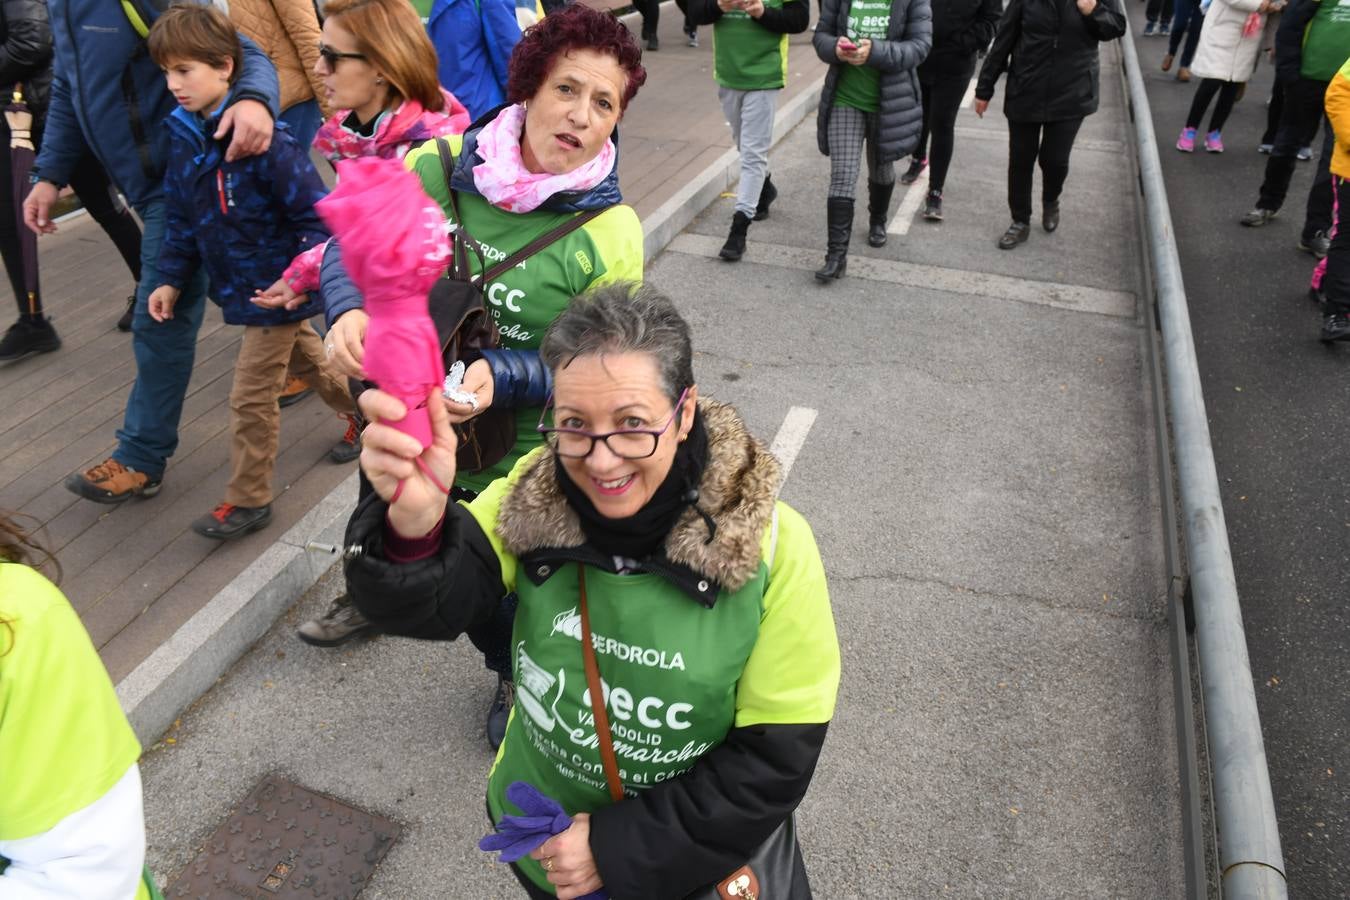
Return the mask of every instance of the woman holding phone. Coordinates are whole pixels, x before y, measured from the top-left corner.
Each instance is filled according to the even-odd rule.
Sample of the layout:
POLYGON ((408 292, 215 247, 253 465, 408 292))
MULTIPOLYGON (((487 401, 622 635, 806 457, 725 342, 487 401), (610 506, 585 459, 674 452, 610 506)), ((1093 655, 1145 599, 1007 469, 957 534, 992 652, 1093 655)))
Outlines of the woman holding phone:
POLYGON ((914 152, 923 126, 917 69, 931 48, 931 0, 823 0, 820 18, 812 40, 818 56, 829 65, 817 115, 819 150, 831 159, 831 176, 827 196, 827 254, 824 266, 814 276, 825 284, 844 275, 853 219, 854 195, 862 151, 866 144, 869 193, 869 245, 879 247, 886 243, 886 217, 895 182, 894 161, 914 152))

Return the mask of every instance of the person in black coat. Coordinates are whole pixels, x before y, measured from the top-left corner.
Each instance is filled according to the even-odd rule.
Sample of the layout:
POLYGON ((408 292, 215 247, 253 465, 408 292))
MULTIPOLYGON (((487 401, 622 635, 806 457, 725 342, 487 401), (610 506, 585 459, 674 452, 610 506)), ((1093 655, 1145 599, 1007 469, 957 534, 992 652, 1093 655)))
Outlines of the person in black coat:
MULTIPOLYGON (((36 273, 29 273, 25 264, 17 210, 25 198, 14 195, 9 123, 0 117, 0 253, 18 308, 19 318, 0 339, 0 361, 15 360, 31 354, 56 351, 62 343, 44 312, 36 273), (30 275, 35 288, 30 298, 27 286, 30 275)), ((46 0, 3 0, 0 4, 0 91, 6 102, 18 86, 33 118, 31 133, 35 149, 40 146, 51 89, 53 45, 46 0)), ((107 175, 92 155, 87 154, 73 173, 72 184, 85 206, 114 241, 132 271, 133 277, 139 279, 140 231, 132 215, 112 196, 107 175)))
POLYGON ((960 105, 975 71, 977 53, 989 46, 1002 12, 1002 0, 932 0, 933 44, 930 53, 918 69, 922 102, 922 131, 909 168, 900 178, 902 184, 913 184, 931 163, 924 218, 934 222, 942 219, 942 199, 946 176, 954 150, 954 130, 960 105), (929 156, 929 137, 933 146, 929 156))
POLYGON ((1004 110, 1009 124, 1009 164, 1008 197, 1013 222, 997 243, 1001 249, 1013 249, 1029 236, 1033 171, 1038 160, 1042 171, 1043 229, 1053 233, 1059 225, 1059 199, 1067 174, 1072 145, 1084 118, 1097 110, 1099 98, 1098 42, 1121 38, 1127 25, 1118 0, 1011 0, 999 23, 994 42, 981 69, 976 89, 975 112, 982 117, 987 109, 1000 74, 1008 73, 1004 110))

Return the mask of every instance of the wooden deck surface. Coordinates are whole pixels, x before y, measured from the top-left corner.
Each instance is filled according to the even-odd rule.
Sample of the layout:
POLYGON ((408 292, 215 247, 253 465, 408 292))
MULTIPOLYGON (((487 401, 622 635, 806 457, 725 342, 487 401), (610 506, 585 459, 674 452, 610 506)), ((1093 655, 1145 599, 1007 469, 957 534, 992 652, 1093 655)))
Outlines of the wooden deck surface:
MULTIPOLYGON (((198 337, 195 366, 183 410, 179 445, 157 497, 108 506, 81 500, 61 486, 66 475, 101 461, 111 453, 135 372, 130 336, 114 329, 134 284, 112 245, 93 220, 79 216, 40 241, 44 303, 64 343, 61 351, 0 365, 4 428, 0 435, 0 508, 18 511, 41 523, 46 544, 56 553, 63 570, 61 585, 82 617, 115 682, 121 679, 352 471, 351 465, 332 465, 324 456, 345 428, 316 396, 284 410, 271 526, 239 541, 221 544, 190 532, 189 523, 221 500, 228 475, 228 394, 241 331, 224 325, 219 310, 211 304, 198 337)), ((685 47, 679 14, 671 9, 661 20, 662 51, 644 55, 649 78, 620 125, 620 176, 626 200, 644 219, 731 146, 712 78, 712 29, 700 29, 701 48, 685 47)), ((809 33, 791 38, 790 83, 779 104, 812 83, 823 68, 809 47, 809 33)), ((15 309, 7 287, 0 288, 0 311, 15 309)))

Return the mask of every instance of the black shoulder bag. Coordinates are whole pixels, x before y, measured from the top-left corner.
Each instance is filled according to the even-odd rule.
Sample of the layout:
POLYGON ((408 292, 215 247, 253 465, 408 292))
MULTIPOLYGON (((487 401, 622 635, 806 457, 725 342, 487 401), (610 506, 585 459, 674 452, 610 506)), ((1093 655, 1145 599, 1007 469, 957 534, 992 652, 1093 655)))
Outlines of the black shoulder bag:
MULTIPOLYGON (((439 279, 429 292, 428 307, 442 346, 443 360, 447 370, 457 361, 463 361, 466 366, 481 357, 483 350, 499 347, 499 329, 485 302, 485 286, 530 256, 569 234, 600 214, 604 210, 589 210, 574 216, 489 268, 478 243, 467 233, 454 190, 450 187, 455 161, 447 142, 437 137, 436 142, 446 181, 454 223, 452 234, 452 262, 446 278, 439 279), (475 279, 469 264, 470 250, 478 257, 480 275, 475 279)), ((516 444, 516 410, 491 406, 487 410, 454 427, 458 438, 457 466, 460 472, 477 473, 499 463, 516 444)))

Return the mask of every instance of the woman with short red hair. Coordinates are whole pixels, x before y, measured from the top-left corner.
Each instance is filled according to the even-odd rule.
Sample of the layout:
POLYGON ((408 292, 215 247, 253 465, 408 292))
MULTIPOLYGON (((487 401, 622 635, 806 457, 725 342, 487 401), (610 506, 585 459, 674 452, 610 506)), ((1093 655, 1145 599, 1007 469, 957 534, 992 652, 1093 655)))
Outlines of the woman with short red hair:
MULTIPOLYGON (((584 224, 530 256, 526 263, 489 276, 482 287, 504 350, 525 351, 533 359, 545 330, 573 297, 593 286, 618 281, 641 281, 643 270, 643 231, 635 211, 623 204, 618 181, 617 125, 646 78, 637 41, 615 16, 577 4, 552 14, 526 31, 513 52, 508 72, 507 103, 484 115, 465 134, 425 143, 404 160, 449 220, 464 230, 483 252, 468 255, 474 277, 578 216, 588 216, 584 224)), ((503 460, 479 472, 459 472, 454 497, 471 498, 544 441, 536 430, 543 398, 516 398, 510 368, 474 364, 463 385, 480 400, 478 408, 446 401, 457 420, 479 414, 492 403, 516 409, 516 444, 503 460)), ((323 263, 322 289, 331 330, 328 341, 335 362, 353 377, 361 378, 367 317, 361 296, 341 265, 340 253, 330 248, 323 263)), ((468 633, 500 680, 485 726, 489 743, 495 748, 501 741, 514 692, 509 647, 514 604, 507 600, 493 621, 468 633)), ((345 595, 303 635, 308 642, 332 645, 371 628, 345 595)))

